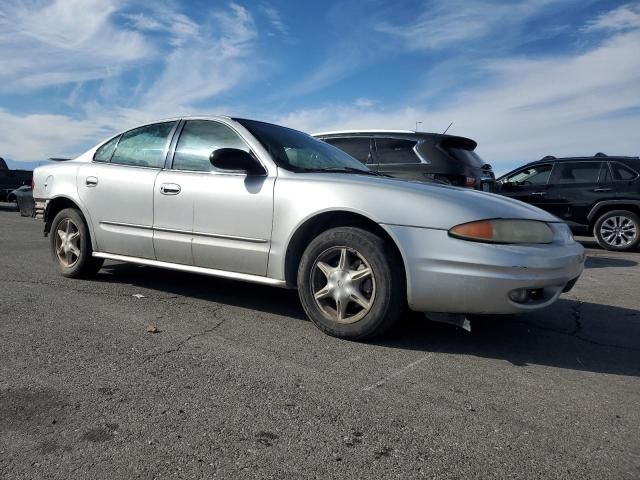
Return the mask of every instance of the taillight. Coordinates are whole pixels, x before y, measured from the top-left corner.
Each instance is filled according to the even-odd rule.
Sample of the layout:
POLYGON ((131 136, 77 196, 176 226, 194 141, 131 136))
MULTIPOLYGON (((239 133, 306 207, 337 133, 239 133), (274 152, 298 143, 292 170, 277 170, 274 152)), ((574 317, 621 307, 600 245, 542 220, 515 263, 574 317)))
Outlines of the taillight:
POLYGON ((476 178, 474 177, 466 177, 465 180, 465 186, 468 187, 474 187, 476 184, 476 178))
POLYGON ((32 190, 35 190, 35 180, 32 178, 31 186, 32 190))

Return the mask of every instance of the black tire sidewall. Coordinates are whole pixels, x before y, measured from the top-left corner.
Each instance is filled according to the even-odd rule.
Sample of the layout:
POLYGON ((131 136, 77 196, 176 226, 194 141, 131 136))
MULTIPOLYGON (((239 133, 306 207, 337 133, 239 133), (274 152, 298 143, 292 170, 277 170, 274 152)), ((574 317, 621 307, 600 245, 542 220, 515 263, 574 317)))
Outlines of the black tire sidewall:
POLYGON ((80 277, 87 274, 93 265, 91 264, 92 258, 92 251, 91 242, 87 225, 82 215, 78 210, 72 208, 68 208, 60 211, 55 217, 51 224, 50 237, 50 246, 53 259, 59 272, 64 276, 74 278, 80 277), (80 255, 78 261, 71 267, 67 267, 61 264, 57 256, 55 247, 58 224, 67 219, 72 220, 77 226, 81 233, 80 244, 80 255))
POLYGON ((640 243, 640 217, 633 212, 626 210, 614 210, 605 213, 599 217, 594 226, 594 235, 599 245, 606 250, 615 251, 627 251, 635 249, 640 243), (613 216, 624 216, 630 219, 635 223, 637 235, 635 241, 629 245, 624 247, 617 247, 609 245, 600 235, 600 228, 603 222, 613 216))
POLYGON ((403 310, 402 305, 407 301, 402 296, 401 277, 397 271, 397 266, 390 263, 393 256, 385 253, 385 243, 381 238, 365 230, 352 227, 338 227, 322 233, 309 244, 303 255, 298 272, 298 287, 300 300, 307 315, 318 328, 329 335, 349 339, 365 339, 374 337, 386 331, 397 319, 403 310), (372 308, 363 318, 351 324, 340 324, 326 317, 313 298, 311 279, 312 269, 320 254, 332 247, 345 247, 358 251, 369 263, 376 280, 376 294, 372 308))

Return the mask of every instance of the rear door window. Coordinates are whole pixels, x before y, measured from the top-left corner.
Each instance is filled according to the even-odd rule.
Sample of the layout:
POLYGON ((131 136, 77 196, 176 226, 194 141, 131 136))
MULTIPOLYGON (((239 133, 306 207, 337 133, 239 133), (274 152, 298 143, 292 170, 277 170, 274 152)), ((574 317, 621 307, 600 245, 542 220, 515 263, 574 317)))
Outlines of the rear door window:
POLYGON ((110 162, 114 151, 119 140, 121 136, 117 136, 110 140, 97 149, 94 155, 94 161, 99 162, 110 162))
POLYGON ((597 183, 599 179, 602 165, 602 162, 561 162, 556 165, 556 171, 553 183, 561 185, 574 184, 597 183))
POLYGON ((325 142, 337 147, 363 163, 371 163, 371 139, 368 137, 364 138, 332 138, 324 139, 325 142))
POLYGON ((177 122, 165 122, 145 126, 131 130, 123 134, 111 159, 111 163, 134 166, 161 168, 164 166, 165 156, 165 152, 168 145, 169 137, 174 127, 177 122))
POLYGON ((375 138, 376 152, 376 163, 383 164, 414 164, 421 163, 420 160, 414 151, 417 142, 411 140, 387 138, 375 138))

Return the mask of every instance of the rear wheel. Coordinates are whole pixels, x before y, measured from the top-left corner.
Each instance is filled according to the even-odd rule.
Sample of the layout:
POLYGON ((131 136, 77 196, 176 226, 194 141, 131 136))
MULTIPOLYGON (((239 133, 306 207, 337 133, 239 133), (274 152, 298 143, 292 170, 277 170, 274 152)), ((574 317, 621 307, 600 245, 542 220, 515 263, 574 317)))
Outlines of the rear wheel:
POLYGON ((406 297, 402 273, 395 255, 385 254, 385 243, 381 238, 367 231, 351 227, 339 227, 324 232, 311 242, 303 254, 298 273, 298 286, 301 302, 308 316, 318 328, 329 335, 349 339, 366 339, 380 335, 389 329, 403 313, 406 297))
POLYGON ((625 210, 616 210, 607 212, 598 218, 594 227, 594 233, 597 241, 600 246, 608 250, 619 251, 625 251, 634 249, 640 242, 640 218, 635 213, 625 210))
POLYGON ((103 259, 93 258, 90 236, 85 220, 77 209, 67 208, 57 214, 52 223, 50 235, 50 244, 52 256, 59 271, 64 276, 73 278, 88 277, 93 275, 102 267, 103 259))

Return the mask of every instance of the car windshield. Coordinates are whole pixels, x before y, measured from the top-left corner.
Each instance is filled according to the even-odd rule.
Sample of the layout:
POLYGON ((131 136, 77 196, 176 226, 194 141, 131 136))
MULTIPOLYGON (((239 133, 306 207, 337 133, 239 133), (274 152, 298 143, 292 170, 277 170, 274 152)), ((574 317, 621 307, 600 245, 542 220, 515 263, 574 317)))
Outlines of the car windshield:
POLYGON ((307 134, 291 129, 263 122, 241 119, 235 119, 247 129, 265 148, 271 155, 279 167, 296 172, 337 172, 375 174, 363 164, 338 148, 316 139, 307 134))

